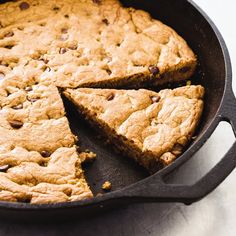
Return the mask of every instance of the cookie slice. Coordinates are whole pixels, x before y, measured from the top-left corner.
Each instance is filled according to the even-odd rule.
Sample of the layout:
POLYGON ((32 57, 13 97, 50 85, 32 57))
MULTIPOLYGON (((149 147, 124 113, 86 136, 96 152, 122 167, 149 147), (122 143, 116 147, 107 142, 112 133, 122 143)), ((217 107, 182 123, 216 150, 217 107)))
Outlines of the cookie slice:
POLYGON ((49 1, 43 0, 38 3, 28 0, 24 9, 22 9, 22 3, 17 1, 0 4, 0 71, 1 77, 13 72, 31 71, 37 68, 41 79, 54 82, 57 86, 65 88, 86 87, 107 87, 112 88, 129 85, 139 87, 147 83, 158 85, 169 82, 185 80, 191 76, 195 69, 197 60, 193 52, 182 37, 177 34, 173 29, 153 18, 146 11, 123 7, 118 0, 81 0, 75 1, 67 0, 49 1))
POLYGON ((95 126, 99 126, 101 130, 113 143, 116 147, 134 159, 151 172, 155 171, 161 166, 170 164, 181 154, 193 135, 202 113, 204 89, 202 86, 186 86, 171 90, 169 89, 163 90, 158 93, 148 90, 125 90, 103 89, 79 88, 81 89, 67 89, 64 93, 67 98, 74 103, 80 112, 95 126))
POLYGON ((53 85, 41 83, 34 78, 30 78, 8 77, 0 82, 0 143, 0 201, 8 201, 27 202, 37 204, 79 200, 88 198, 93 196, 91 191, 84 177, 80 159, 75 146, 76 138, 71 132, 67 118, 66 119, 63 103, 57 88, 53 85))

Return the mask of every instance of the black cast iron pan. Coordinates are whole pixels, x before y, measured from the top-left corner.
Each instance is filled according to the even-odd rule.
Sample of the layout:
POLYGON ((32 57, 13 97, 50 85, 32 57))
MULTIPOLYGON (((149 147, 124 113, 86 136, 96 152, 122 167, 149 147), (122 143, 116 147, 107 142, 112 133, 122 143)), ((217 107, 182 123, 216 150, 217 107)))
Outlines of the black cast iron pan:
POLYGON ((220 121, 226 121, 231 124, 234 132, 236 135, 236 101, 232 89, 232 79, 230 59, 226 46, 219 32, 208 16, 191 1, 183 0, 126 0, 122 1, 125 6, 130 6, 148 11, 155 18, 159 19, 176 30, 179 34, 185 38, 198 57, 199 63, 199 67, 197 72, 193 79, 193 83, 202 84, 206 89, 205 104, 205 108, 201 123, 197 133, 197 138, 179 158, 171 165, 150 176, 143 169, 127 158, 122 158, 96 138, 97 134, 92 130, 66 102, 65 103, 73 132, 79 135, 82 148, 88 148, 98 154, 97 160, 91 165, 85 167, 87 179, 92 189, 95 194, 101 191, 101 185, 105 180, 110 180, 113 185, 113 191, 92 199, 78 202, 40 205, 32 205, 25 203, 18 203, 0 202, 0 213, 2 218, 9 218, 26 219, 26 220, 39 218, 48 219, 66 218, 71 219, 72 216, 85 216, 98 210, 134 202, 181 202, 190 204, 204 197, 218 186, 230 173, 235 168, 236 158, 236 142, 215 167, 211 169, 208 173, 193 185, 169 184, 165 183, 164 179, 191 158, 207 140, 216 128, 220 121))

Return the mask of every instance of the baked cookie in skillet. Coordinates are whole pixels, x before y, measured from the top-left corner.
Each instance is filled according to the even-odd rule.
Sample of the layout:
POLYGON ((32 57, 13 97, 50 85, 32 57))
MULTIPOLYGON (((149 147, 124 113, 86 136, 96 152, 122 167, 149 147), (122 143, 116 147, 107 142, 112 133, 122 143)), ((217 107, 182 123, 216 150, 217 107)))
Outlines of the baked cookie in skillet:
MULTIPOLYGON (((78 154, 75 146, 76 140, 70 129, 58 88, 97 87, 141 87, 145 85, 158 85, 188 79, 194 72, 197 62, 196 57, 185 41, 173 29, 154 19, 147 12, 124 7, 116 0, 55 0, 51 1, 40 0, 6 2, 0 5, 0 150, 0 200, 36 203, 49 203, 79 200, 93 197, 85 180, 81 164, 87 156, 78 154)), ((91 120, 105 129, 110 138, 117 140, 116 144, 152 172, 159 164, 166 165, 172 162, 182 151, 195 129, 202 111, 203 87, 191 87, 174 90, 175 92, 168 90, 157 93, 146 90, 104 90, 98 89, 66 90, 65 94, 71 100, 89 117, 99 107, 99 111, 91 120), (81 95, 83 91, 91 91, 93 107, 85 107, 90 104, 78 105, 77 93, 81 95), (101 100, 99 93, 104 95, 104 104, 113 104, 118 110, 107 107, 110 118, 100 117, 105 107, 100 106, 101 100), (160 124, 155 124, 155 117, 172 110, 177 113, 177 117, 170 116, 166 121, 159 120, 160 124), (144 109, 153 123, 148 125, 147 117, 142 113, 144 109), (137 127, 133 125, 139 117, 142 124, 137 127), (169 105, 164 106, 169 99, 169 105), (152 138, 152 132, 157 133, 152 138)))

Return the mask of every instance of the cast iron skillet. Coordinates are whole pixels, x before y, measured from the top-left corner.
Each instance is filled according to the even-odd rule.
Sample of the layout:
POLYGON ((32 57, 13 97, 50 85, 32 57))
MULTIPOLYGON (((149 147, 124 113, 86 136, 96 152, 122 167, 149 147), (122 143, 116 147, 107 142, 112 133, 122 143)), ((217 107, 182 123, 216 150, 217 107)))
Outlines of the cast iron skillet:
POLYGON ((132 161, 126 158, 122 158, 104 145, 96 138, 96 134, 78 115, 69 105, 65 102, 69 114, 69 118, 73 132, 79 133, 82 148, 86 147, 96 152, 98 155, 97 161, 91 165, 86 167, 86 176, 95 194, 99 192, 102 184, 106 179, 112 182, 114 191, 92 199, 78 202, 38 205, 32 205, 25 203, 18 203, 0 202, 0 214, 6 218, 31 219, 35 218, 54 219, 64 217, 71 219, 71 215, 84 216, 89 213, 93 213, 99 209, 105 209, 123 204, 138 202, 181 202, 190 204, 204 197, 218 186, 230 173, 234 169, 236 161, 236 142, 215 167, 210 170, 206 175, 193 185, 169 184, 165 183, 164 178, 190 159, 208 139, 221 120, 231 123, 234 132, 236 135, 236 102, 231 85, 232 79, 230 59, 226 46, 218 30, 205 13, 191 1, 183 0, 124 0, 123 5, 143 9, 151 13, 153 17, 159 19, 173 28, 186 39, 190 46, 198 56, 199 64, 198 72, 193 80, 195 83, 202 84, 206 89, 205 108, 201 123, 198 131, 197 138, 179 158, 172 164, 153 175, 148 177, 147 173, 132 161))

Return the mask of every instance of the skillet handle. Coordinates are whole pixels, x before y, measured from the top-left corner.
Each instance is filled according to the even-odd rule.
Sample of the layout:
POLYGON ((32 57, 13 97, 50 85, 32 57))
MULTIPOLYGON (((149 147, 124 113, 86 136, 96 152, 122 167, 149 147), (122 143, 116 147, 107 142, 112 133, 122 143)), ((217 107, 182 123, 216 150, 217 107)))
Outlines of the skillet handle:
MULTIPOLYGON (((164 183, 161 176, 155 175, 151 177, 152 181, 147 181, 149 180, 143 182, 143 187, 134 186, 134 188, 127 195, 141 201, 146 200, 152 201, 175 202, 182 202, 186 204, 190 204, 199 200, 204 197, 212 191, 219 185, 223 182, 225 178, 229 175, 236 166, 236 140, 233 145, 221 160, 204 176, 194 184, 192 185, 172 184, 164 183)), ((230 123, 236 137, 236 100, 233 92, 229 92, 225 98, 224 102, 218 116, 218 122, 222 121, 226 121, 230 123)))

